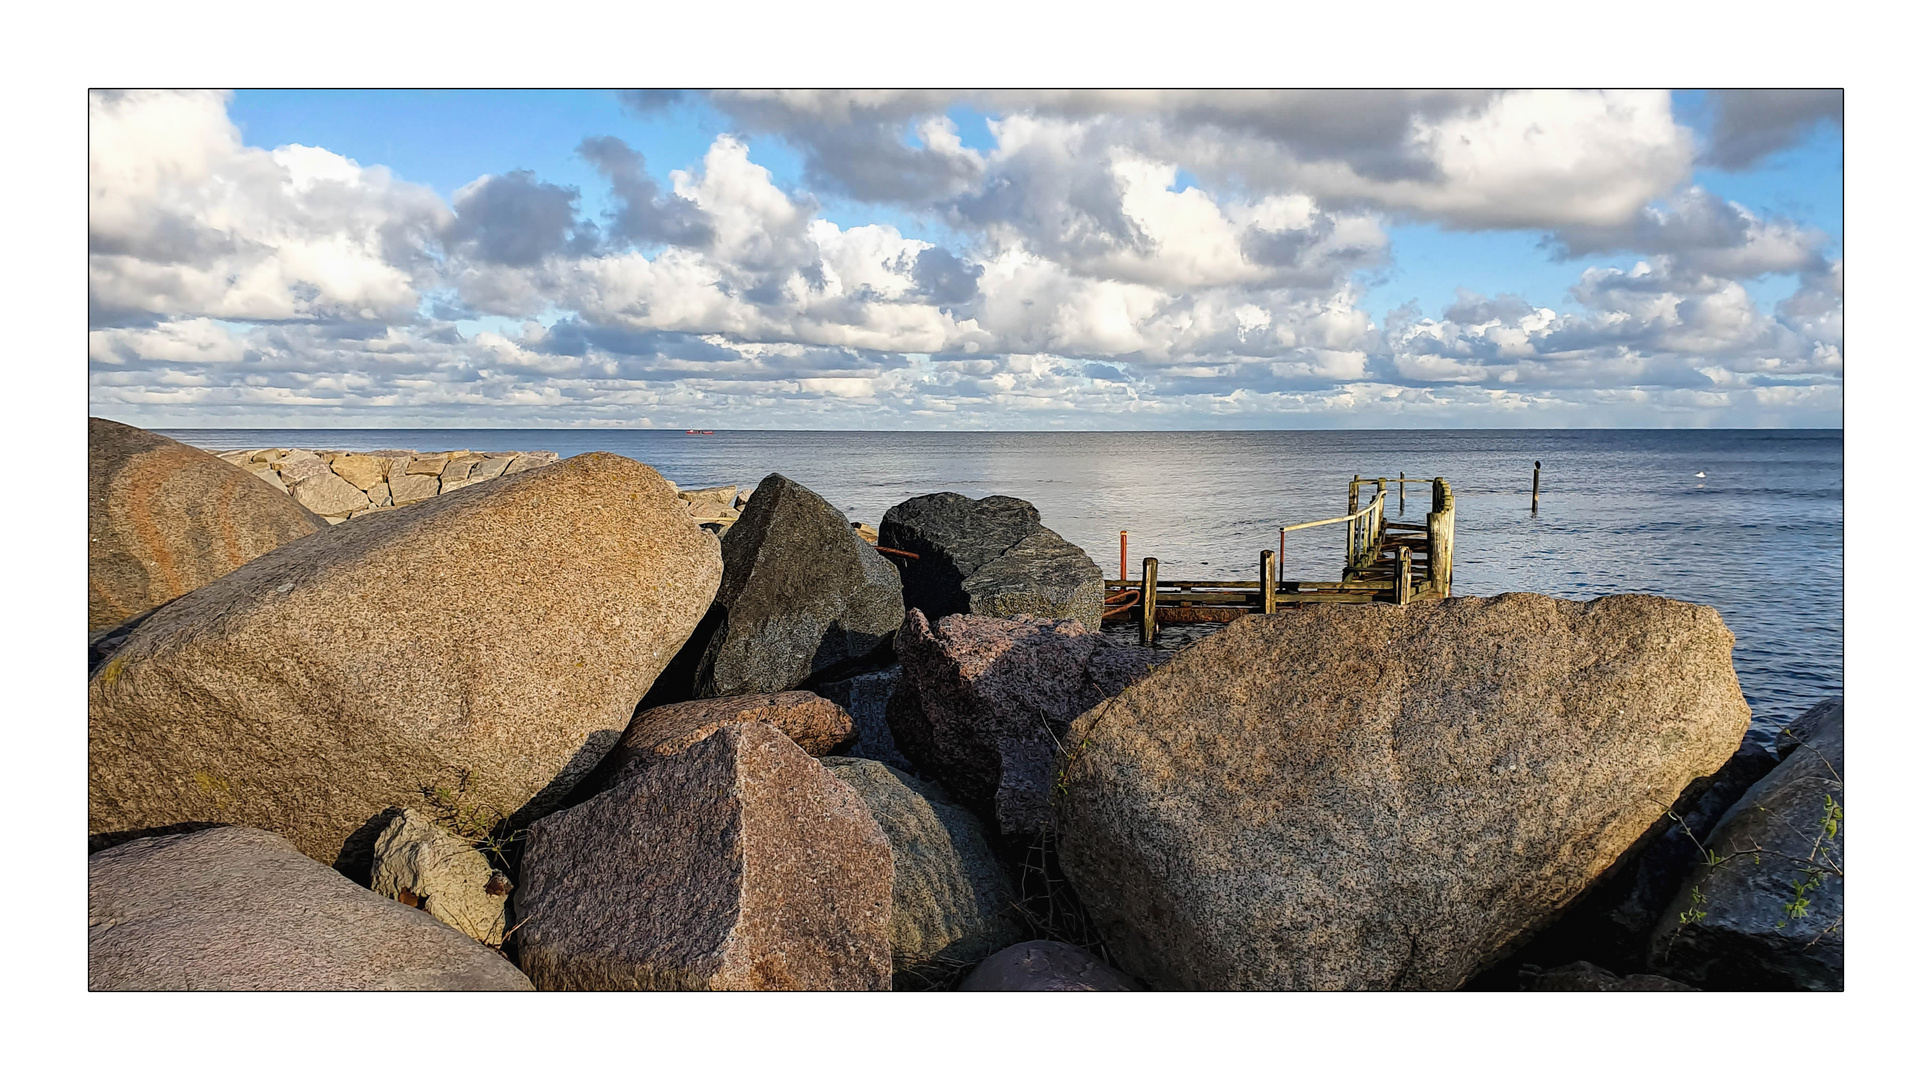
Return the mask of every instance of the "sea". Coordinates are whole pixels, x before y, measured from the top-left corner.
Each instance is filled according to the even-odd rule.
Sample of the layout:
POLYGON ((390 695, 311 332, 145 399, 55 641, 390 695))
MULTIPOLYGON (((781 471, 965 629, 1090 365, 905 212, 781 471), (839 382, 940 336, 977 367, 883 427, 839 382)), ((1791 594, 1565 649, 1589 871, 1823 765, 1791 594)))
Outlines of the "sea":
MULTIPOLYGON (((1454 593, 1467 596, 1527 591, 1580 600, 1618 593, 1649 593, 1712 605, 1735 634, 1734 667, 1754 715, 1751 738, 1768 744, 1779 728, 1826 696, 1843 693, 1844 443, 1839 430, 1587 430, 1056 432, 675 431, 648 429, 438 429, 177 429, 161 433, 209 451, 271 447, 346 450, 613 452, 647 464, 681 487, 755 483, 774 471, 814 490, 856 522, 875 523, 899 501, 929 492, 1015 496, 1035 504, 1045 525, 1086 550, 1110 577, 1121 576, 1120 534, 1126 532, 1129 576, 1138 577, 1142 557, 1157 557, 1163 579, 1253 578, 1261 550, 1277 548, 1280 526, 1342 515, 1351 476, 1420 478, 1392 519, 1421 522, 1429 509, 1430 478, 1446 478, 1457 500, 1454 593), (1540 462, 1540 491, 1531 511, 1532 474, 1540 462)), ((1341 525, 1288 533, 1283 579, 1332 580, 1340 571, 1345 545, 1341 525)))

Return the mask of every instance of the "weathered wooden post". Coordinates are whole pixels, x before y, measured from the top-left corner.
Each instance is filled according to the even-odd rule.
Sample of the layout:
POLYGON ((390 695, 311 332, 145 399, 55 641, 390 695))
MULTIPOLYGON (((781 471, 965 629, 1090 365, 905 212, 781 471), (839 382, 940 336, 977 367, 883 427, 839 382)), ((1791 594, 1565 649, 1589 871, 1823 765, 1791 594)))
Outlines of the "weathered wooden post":
POLYGON ((1445 478, 1437 477, 1433 483, 1433 510, 1427 521, 1428 528, 1430 588, 1438 598, 1447 598, 1451 593, 1453 567, 1454 509, 1453 494, 1445 478))
POLYGON ((1126 580, 1127 568, 1127 551, 1128 543, 1127 539, 1128 533, 1123 529, 1120 533, 1120 580, 1126 580))
POLYGON ((1347 526, 1345 567, 1352 570, 1355 565, 1358 548, 1358 521, 1352 517, 1359 509, 1359 495, 1360 477, 1358 473, 1350 482, 1347 512, 1350 516, 1347 526))
POLYGON ((1150 557, 1143 559, 1143 578, 1141 584, 1141 645, 1148 648, 1153 644, 1157 628, 1156 623, 1157 559, 1150 557))
POLYGON ((1404 472, 1398 472, 1398 518, 1406 514, 1406 477, 1404 472))
POLYGON ((1277 567, 1285 565, 1285 534, 1287 530, 1286 526, 1281 526, 1278 538, 1278 550, 1277 567))
POLYGON ((1405 545, 1399 549, 1397 562, 1396 587, 1396 602, 1398 606, 1406 605, 1411 599, 1412 591, 1410 578, 1412 558, 1410 549, 1405 545))
POLYGON ((1260 589, 1260 612, 1264 614, 1273 614, 1276 610, 1276 581, 1277 573, 1274 553, 1264 549, 1260 553, 1259 585, 1260 589))
POLYGON ((1537 510, 1540 485, 1540 460, 1534 463, 1532 485, 1532 500, 1531 509, 1533 515, 1537 510))

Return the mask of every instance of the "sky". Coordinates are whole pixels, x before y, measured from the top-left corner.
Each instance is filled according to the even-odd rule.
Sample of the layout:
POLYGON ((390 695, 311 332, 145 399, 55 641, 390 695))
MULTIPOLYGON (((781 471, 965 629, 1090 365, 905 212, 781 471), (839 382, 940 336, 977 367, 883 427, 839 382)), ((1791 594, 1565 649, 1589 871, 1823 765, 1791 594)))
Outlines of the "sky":
POLYGON ((1842 427, 1843 109, 1839 91, 1352 91, 1018 92, 302 91, 89 93, 89 394, 92 413, 151 427, 653 427, 1003 430, 1393 427, 1842 427))

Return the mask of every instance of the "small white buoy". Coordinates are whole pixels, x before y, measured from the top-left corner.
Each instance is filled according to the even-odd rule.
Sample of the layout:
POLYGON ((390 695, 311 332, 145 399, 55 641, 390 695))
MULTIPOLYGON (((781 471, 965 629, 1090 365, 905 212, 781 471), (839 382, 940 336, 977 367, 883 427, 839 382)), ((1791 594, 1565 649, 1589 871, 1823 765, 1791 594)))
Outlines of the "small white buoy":
POLYGON ((1700 479, 1706 477, 1706 472, 1701 471, 1697 473, 1696 472, 1695 477, 1700 479))

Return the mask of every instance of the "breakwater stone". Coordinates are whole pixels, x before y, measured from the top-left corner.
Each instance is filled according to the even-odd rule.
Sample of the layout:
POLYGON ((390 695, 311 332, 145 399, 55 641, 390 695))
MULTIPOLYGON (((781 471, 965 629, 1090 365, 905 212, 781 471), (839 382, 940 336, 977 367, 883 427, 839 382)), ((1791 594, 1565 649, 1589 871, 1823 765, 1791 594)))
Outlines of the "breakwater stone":
POLYGON ((143 831, 197 821, 246 824, 279 832, 306 854, 364 879, 378 815, 389 807, 431 810, 431 789, 449 787, 473 810, 525 820, 552 810, 618 740, 636 705, 708 607, 722 569, 716 539, 692 522, 669 483, 646 465, 595 452, 314 533, 270 553, 179 599, 144 621, 89 681, 89 833, 95 849, 143 831))
POLYGON ((91 856, 88 861, 88 986, 90 990, 530 990, 530 980, 499 954, 420 911, 363 888, 301 853, 283 837, 252 828, 227 827, 135 841, 91 856))
POLYGON ((1033 616, 1052 619, 1075 619, 1091 630, 1101 629, 1105 576, 1083 551, 1041 524, 1038 510, 1022 499, 993 495, 977 501, 951 491, 912 498, 888 510, 878 529, 879 544, 918 556, 901 562, 906 607, 923 610, 930 619, 962 613, 1000 617, 1033 616))
POLYGON ((245 470, 202 451, 151 432, 98 418, 88 419, 88 627, 91 636, 196 589, 287 542, 322 529, 323 520, 281 492, 264 486, 245 470))
POLYGON ((1324 606, 1240 619, 1074 721, 1066 738, 1065 791, 1056 804, 1061 864, 1118 964, 1156 989, 1452 989, 1510 952, 1605 872, 1694 778, 1715 772, 1738 746, 1751 719, 1730 663, 1733 636, 1712 607, 1632 594, 1579 603, 1525 593, 1405 605, 1324 606))

